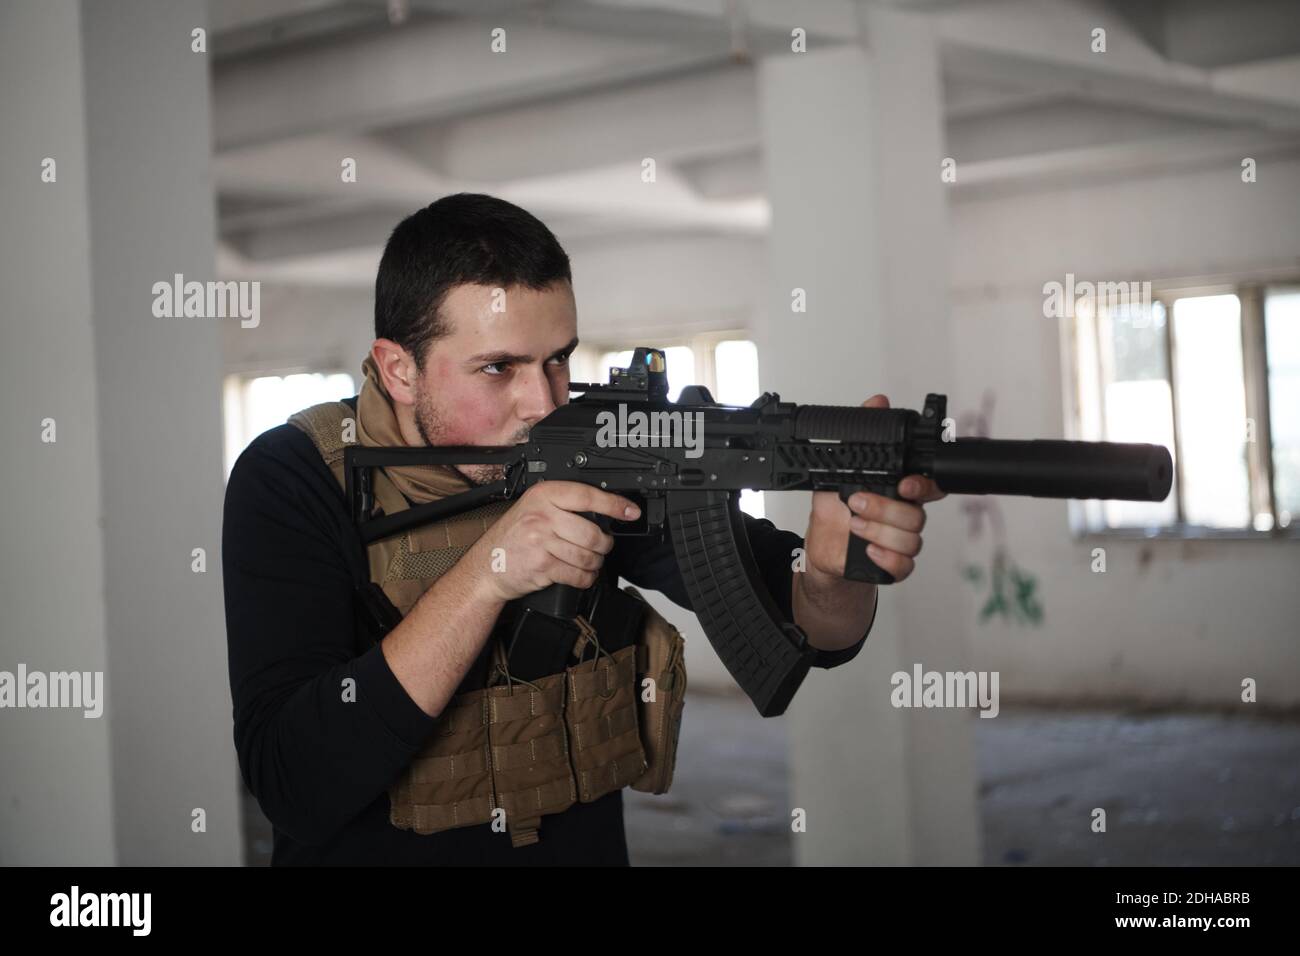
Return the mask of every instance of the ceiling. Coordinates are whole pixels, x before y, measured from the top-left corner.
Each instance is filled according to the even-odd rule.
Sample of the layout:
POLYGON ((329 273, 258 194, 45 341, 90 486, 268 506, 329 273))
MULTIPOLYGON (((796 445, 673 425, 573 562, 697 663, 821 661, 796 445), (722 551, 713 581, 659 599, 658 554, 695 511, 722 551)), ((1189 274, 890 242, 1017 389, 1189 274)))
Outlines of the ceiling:
MULTIPOLYGON (((767 0, 210 0, 214 159, 220 235, 220 271, 227 276, 321 284, 371 284, 382 243, 398 219, 448 191, 488 191, 519 203, 545 219, 569 249, 677 235, 762 237, 769 219, 762 174, 756 65, 763 56, 789 52, 791 21, 806 29, 808 49, 864 41, 858 2, 822 0, 807 5, 767 0), (645 156, 656 158, 656 189, 644 190, 639 175, 645 156), (504 27, 508 56, 490 52, 491 30, 504 27), (343 158, 356 160, 357 181, 342 182, 343 158)), ((947 150, 963 162, 955 198, 1029 187, 1066 176, 1116 177, 1250 154, 1300 151, 1300 5, 1288 0, 1126 0, 898 0, 888 5, 921 17, 937 38, 943 71, 947 150), (1104 57, 1088 49, 1096 25, 1108 31, 1104 57)))

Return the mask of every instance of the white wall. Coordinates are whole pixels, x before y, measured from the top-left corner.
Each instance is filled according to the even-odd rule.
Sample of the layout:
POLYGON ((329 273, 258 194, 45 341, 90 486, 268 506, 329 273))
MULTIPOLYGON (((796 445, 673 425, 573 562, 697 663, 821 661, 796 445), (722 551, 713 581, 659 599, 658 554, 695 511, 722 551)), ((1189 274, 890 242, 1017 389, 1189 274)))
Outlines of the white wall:
MULTIPOLYGON (((1241 678, 1257 678, 1261 704, 1300 704, 1300 545, 1293 541, 1135 541, 1093 537, 1074 542, 1068 534, 1066 502, 1026 498, 1001 498, 1010 554, 1038 577, 1046 617, 1040 629, 998 622, 979 625, 976 590, 963 582, 969 606, 965 619, 978 667, 1001 670, 1003 699, 1032 696, 1049 699, 1130 698, 1152 702, 1239 703, 1241 678), (1091 548, 1106 547, 1108 572, 1091 573, 1091 548)), ((998 393, 990 435, 1008 438, 1064 438, 1057 321, 1042 317, 1043 283, 1066 278, 1158 279, 1300 263, 1300 159, 1261 161, 1257 183, 1243 184, 1236 160, 1218 168, 1124 181, 958 201, 952 203, 952 337, 956 384, 949 413, 974 410, 988 387, 998 393)), ((949 562, 988 559, 988 530, 949 562)), ((1273 415, 1296 414, 1296 409, 1273 409, 1273 415)))
MULTIPOLYGON (((5 449, 0 521, 6 541, 0 573, 0 670, 105 671, 107 667, 102 520, 94 345, 91 335, 83 75, 79 45, 80 15, 76 4, 6 4, 0 7, 0 58, 8 75, 24 77, 21 83, 0 83, 0 107, 5 133, 0 138, 0 186, 6 205, 0 260, 3 346, 0 350, 0 395, 8 412, 0 418, 0 441, 5 449), (42 158, 56 159, 57 183, 40 182, 42 158), (42 443, 42 419, 55 419, 55 443, 42 443)), ((111 697, 103 718, 86 719, 80 710, 5 710, 0 713, 0 864, 109 865, 116 859, 109 739, 111 697)))

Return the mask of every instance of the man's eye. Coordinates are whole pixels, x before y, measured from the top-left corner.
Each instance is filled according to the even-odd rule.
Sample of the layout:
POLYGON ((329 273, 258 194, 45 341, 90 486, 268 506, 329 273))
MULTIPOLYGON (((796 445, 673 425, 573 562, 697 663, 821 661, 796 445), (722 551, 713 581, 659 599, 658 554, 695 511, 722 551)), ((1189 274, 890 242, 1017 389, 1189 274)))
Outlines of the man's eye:
MULTIPOLYGON (((505 373, 489 370, 499 368, 504 369, 509 367, 514 363, 508 362, 498 362, 489 364, 481 367, 480 371, 484 372, 490 376, 497 377, 505 373)), ((558 367, 567 364, 570 356, 566 353, 565 355, 553 356, 551 360, 555 362, 558 367)))

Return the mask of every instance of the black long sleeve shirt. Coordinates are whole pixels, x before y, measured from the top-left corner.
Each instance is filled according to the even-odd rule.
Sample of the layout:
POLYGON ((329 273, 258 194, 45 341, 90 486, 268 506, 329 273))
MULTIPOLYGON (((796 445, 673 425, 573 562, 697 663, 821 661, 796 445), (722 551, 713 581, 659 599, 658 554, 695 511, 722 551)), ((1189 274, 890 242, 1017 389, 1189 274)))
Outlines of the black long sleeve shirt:
MULTIPOLYGON (((365 576, 364 556, 340 488, 306 433, 288 424, 264 432, 239 456, 226 488, 222 548, 234 740, 244 781, 274 827, 273 864, 511 865, 628 864, 620 791, 543 818, 539 843, 519 848, 486 824, 421 835, 391 825, 387 790, 421 748, 435 723, 410 697, 387 665, 380 646, 363 641, 354 583, 365 576), (344 679, 354 679, 355 700, 344 701, 344 679)), ((669 539, 619 537, 605 561, 607 573, 663 593, 683 608, 691 608, 669 539)), ((804 544, 801 537, 745 514, 751 548, 778 610, 793 621, 791 550, 804 544)), ((813 665, 829 669, 855 657, 867 635, 854 645, 838 652, 819 652, 813 665)))

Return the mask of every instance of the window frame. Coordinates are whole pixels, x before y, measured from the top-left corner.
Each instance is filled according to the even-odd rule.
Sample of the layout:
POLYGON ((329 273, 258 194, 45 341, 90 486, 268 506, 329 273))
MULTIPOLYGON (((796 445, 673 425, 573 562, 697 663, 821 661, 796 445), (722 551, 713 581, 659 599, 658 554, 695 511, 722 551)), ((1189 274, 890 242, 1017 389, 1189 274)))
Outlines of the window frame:
MULTIPOLYGON (((1171 395, 1176 479, 1174 489, 1175 523, 1157 527, 1090 528, 1083 501, 1069 500, 1069 529, 1074 540, 1126 539, 1149 540, 1300 540, 1300 517, 1294 517, 1287 527, 1279 527, 1275 490, 1265 315, 1265 299, 1269 287, 1300 287, 1300 277, 1293 271, 1151 281, 1151 302, 1161 302, 1166 314, 1163 339, 1171 395), (1174 332, 1173 303, 1182 297, 1236 294, 1239 304, 1246 417, 1255 420, 1255 441, 1247 443, 1248 502, 1252 523, 1267 514, 1271 528, 1217 528, 1185 521, 1182 439, 1174 378, 1176 374, 1177 344, 1174 332)), ((1080 357, 1077 318, 1072 315, 1062 320, 1068 358, 1066 371, 1067 437, 1078 440, 1081 430, 1082 389, 1078 373, 1080 357)), ((1100 322, 1093 321, 1093 353, 1101 364, 1100 322)), ((1102 414, 1102 440, 1106 440, 1102 414)))
MULTIPOLYGON (((719 342, 733 340, 744 340, 753 341, 753 334, 743 327, 654 338, 654 348, 688 347, 692 350, 695 360, 694 379, 690 384, 704 385, 712 395, 717 391, 715 357, 715 348, 719 342)), ((604 336, 590 341, 584 339, 578 348, 591 349, 592 361, 597 361, 605 353, 626 350, 629 346, 620 343, 621 339, 604 336)), ((597 385, 608 381, 608 369, 598 369, 597 385)))
POLYGON ((233 448, 230 432, 229 403, 232 394, 237 396, 241 432, 246 428, 247 422, 245 399, 248 386, 255 379, 266 377, 284 377, 297 374, 318 374, 326 377, 337 374, 349 375, 356 383, 359 377, 357 373, 349 370, 343 362, 339 362, 323 366, 308 362, 287 364, 280 362, 249 363, 225 370, 222 379, 221 421, 222 429, 223 480, 227 480, 238 454, 233 448))

